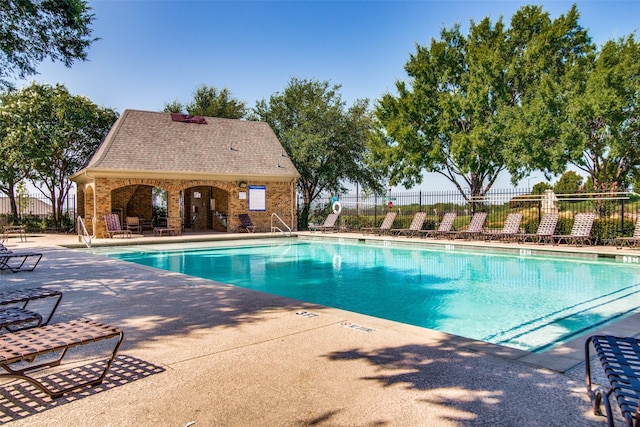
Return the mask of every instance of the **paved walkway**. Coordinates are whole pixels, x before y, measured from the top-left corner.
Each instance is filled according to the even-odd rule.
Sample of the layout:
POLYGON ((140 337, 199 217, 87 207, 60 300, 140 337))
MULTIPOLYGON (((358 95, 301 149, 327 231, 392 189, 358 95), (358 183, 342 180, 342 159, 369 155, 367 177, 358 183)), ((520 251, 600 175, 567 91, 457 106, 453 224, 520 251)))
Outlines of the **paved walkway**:
MULTIPOLYGON (((53 401, 24 381, 5 382, 0 388, 0 423, 22 426, 322 426, 603 426, 605 418, 593 416, 585 391, 580 340, 545 357, 473 341, 422 328, 269 295, 180 274, 159 271, 59 246, 77 244, 77 236, 30 236, 26 244, 11 239, 8 246, 14 250, 31 248, 45 253, 36 271, 15 274, 0 272, 0 288, 44 285, 65 291, 54 321, 64 321, 84 316, 123 328, 126 337, 115 364, 102 385, 73 392, 53 401)), ((98 362, 87 348, 79 347, 60 375, 83 375, 98 362)), ((180 242, 180 236, 101 240, 93 244, 160 242, 180 242)), ((639 332, 637 318, 608 329, 627 334, 639 332)), ((212 236, 187 236, 189 240, 206 239, 212 236)))

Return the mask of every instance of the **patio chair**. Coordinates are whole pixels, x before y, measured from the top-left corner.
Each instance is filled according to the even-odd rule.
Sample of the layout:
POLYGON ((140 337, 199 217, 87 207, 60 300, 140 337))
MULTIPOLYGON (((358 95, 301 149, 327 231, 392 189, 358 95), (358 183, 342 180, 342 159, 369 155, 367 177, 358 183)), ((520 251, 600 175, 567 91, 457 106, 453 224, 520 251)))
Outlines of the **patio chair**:
POLYGON ((17 235, 20 237, 20 241, 22 242, 26 241, 26 231, 22 225, 10 225, 7 220, 7 219, 4 215, 0 215, 0 233, 2 233, 2 242, 6 242, 11 235, 17 235))
POLYGON ((28 328, 46 325, 49 323, 57 308, 62 298, 62 292, 56 290, 43 287, 34 287, 0 292, 0 329, 5 329, 11 332, 28 328), (34 305, 30 305, 33 301, 34 305))
POLYGON ((8 333, 0 336, 0 367, 6 372, 0 373, 0 378, 5 377, 22 379, 27 381, 54 399, 60 397, 65 393, 83 387, 101 384, 112 364, 123 339, 123 332, 117 328, 88 319, 80 319, 67 322, 33 328, 21 331, 8 333), (91 371, 87 371, 74 377, 80 381, 51 381, 47 375, 40 378, 32 376, 32 372, 40 372, 43 368, 47 368, 59 366, 70 348, 109 339, 114 339, 115 343, 101 373, 94 375, 90 375, 91 371), (39 357, 54 353, 58 357, 39 357))
POLYGON ((591 213, 578 213, 575 217, 572 229, 569 235, 555 235, 552 237, 555 245, 559 245, 560 243, 565 242, 568 244, 574 244, 577 246, 581 246, 585 243, 592 244, 590 236, 595 214, 591 213))
POLYGON ((417 235, 422 228, 425 220, 426 220, 426 212, 417 212, 414 216, 409 228, 405 229, 391 229, 391 234, 398 236, 404 235, 410 237, 417 235))
POLYGON ((515 239, 518 234, 520 230, 520 226, 522 219, 522 213, 509 213, 506 219, 502 230, 491 232, 483 233, 484 238, 490 241, 495 239, 501 241, 509 241, 515 239))
POLYGON ((120 222, 119 216, 116 214, 108 214, 104 216, 105 220, 106 230, 108 237, 111 238, 115 235, 122 235, 123 239, 126 236, 131 238, 131 231, 127 229, 122 229, 120 222))
POLYGON ((378 235, 381 235, 389 233, 392 227, 398 212, 388 212, 385 217, 380 227, 376 228, 374 227, 370 227, 362 228, 361 230, 363 234, 374 233, 378 235))
POLYGON ((256 228, 248 214, 238 214, 239 218, 241 222, 239 229, 240 231, 244 230, 249 233, 254 233, 256 230, 256 228))
POLYGON ((37 266, 43 255, 42 253, 36 252, 23 251, 15 252, 7 248, 4 244, 0 243, 0 270, 9 270, 14 273, 25 271, 33 271, 37 266))
POLYGON ((127 216, 125 221, 126 225, 126 229, 132 232, 141 233, 142 233, 142 229, 140 219, 139 217, 135 217, 127 216))
POLYGON ((324 232, 329 231, 337 231, 337 227, 336 223, 338 218, 339 218, 339 214, 334 213, 330 213, 326 218, 322 225, 309 225, 309 229, 311 232, 320 231, 324 232))
POLYGON ((611 335, 595 335, 589 337, 585 343, 585 363, 587 391, 595 415, 603 415, 600 407, 604 404, 608 427, 614 427, 614 417, 611 400, 615 402, 619 408, 625 425, 630 427, 639 425, 640 371, 640 340, 633 337, 619 337, 611 335), (606 377, 607 385, 599 386, 595 383, 592 375, 591 364, 598 361, 606 377), (591 347, 594 351, 596 357, 592 357, 591 347))
POLYGON ((635 225, 633 235, 630 237, 618 237, 614 239, 614 243, 617 249, 620 249, 626 246, 629 247, 637 247, 640 242, 640 219, 637 219, 635 225))
POLYGON ((540 243, 548 243, 552 242, 552 239, 559 217, 558 213, 548 213, 543 215, 538 227, 536 233, 522 233, 517 236, 519 242, 522 243, 529 241, 540 243))
POLYGON ((466 230, 456 231, 451 231, 447 234, 450 239, 462 238, 468 240, 475 238, 481 234, 487 217, 487 212, 478 212, 474 214, 468 227, 466 230))
POLYGON ((440 224, 438 228, 433 230, 422 230, 420 233, 424 235, 421 237, 433 237, 437 239, 446 235, 451 231, 455 220, 457 215, 455 212, 449 212, 444 215, 440 224))

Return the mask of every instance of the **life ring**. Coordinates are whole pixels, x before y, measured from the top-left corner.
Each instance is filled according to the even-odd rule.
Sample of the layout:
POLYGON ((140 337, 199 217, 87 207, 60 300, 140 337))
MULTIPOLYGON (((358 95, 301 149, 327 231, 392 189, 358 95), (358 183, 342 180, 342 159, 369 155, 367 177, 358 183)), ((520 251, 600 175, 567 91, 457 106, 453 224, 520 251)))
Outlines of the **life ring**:
POLYGON ((332 205, 333 212, 337 215, 340 215, 342 210, 342 207, 339 201, 335 201, 332 205))

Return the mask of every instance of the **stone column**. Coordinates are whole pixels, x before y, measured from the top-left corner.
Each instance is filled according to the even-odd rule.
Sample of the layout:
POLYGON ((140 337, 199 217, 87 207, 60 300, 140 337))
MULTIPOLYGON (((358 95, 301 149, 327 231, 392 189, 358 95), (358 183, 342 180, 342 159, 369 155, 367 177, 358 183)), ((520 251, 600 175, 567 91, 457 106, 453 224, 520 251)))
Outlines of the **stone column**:
POLYGON ((181 234, 182 230, 182 222, 180 210, 180 191, 175 189, 168 189, 167 212, 168 217, 167 222, 167 227, 175 229, 177 234, 181 234))

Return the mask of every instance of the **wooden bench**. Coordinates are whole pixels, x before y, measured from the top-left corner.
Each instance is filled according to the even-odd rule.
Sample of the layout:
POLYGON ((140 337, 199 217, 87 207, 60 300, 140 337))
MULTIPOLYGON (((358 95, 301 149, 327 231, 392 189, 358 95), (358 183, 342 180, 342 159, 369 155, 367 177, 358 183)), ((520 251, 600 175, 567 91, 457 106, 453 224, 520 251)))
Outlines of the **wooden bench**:
POLYGON ((604 403, 608 427, 614 427, 610 398, 612 394, 615 398, 627 426, 640 426, 640 414, 638 408, 638 403, 640 399, 640 340, 630 337, 618 337, 607 335, 596 335, 588 338, 585 344, 586 377, 587 391, 596 415, 602 415, 600 404, 604 403), (594 388, 591 372, 591 357, 590 352, 592 345, 598 359, 603 367, 609 383, 609 389, 594 388))
POLYGON ((86 386, 94 386, 102 383, 115 358, 124 336, 123 332, 117 328, 88 319, 81 319, 68 322, 44 326, 0 335, 0 365, 6 372, 0 373, 0 377, 11 377, 26 380, 53 398, 57 398, 70 391, 86 386), (112 338, 117 339, 116 343, 107 361, 103 370, 97 377, 89 378, 71 385, 55 389, 29 374, 42 369, 60 365, 68 350, 74 347, 112 338), (39 357, 48 354, 57 352, 61 353, 57 358, 45 357, 45 361, 40 361, 39 357), (19 364, 15 370, 13 364, 19 364))
POLYGON ((4 328, 10 331, 14 331, 31 327, 46 325, 49 323, 61 300, 62 296, 62 292, 57 290, 43 287, 34 287, 0 292, 0 330, 4 328), (29 304, 35 301, 44 300, 52 297, 52 304, 46 317, 28 308, 29 304))

